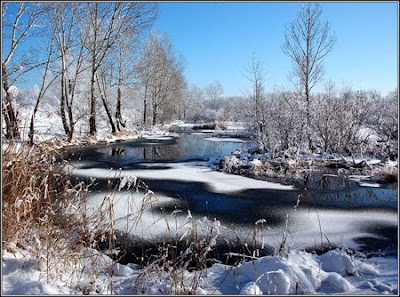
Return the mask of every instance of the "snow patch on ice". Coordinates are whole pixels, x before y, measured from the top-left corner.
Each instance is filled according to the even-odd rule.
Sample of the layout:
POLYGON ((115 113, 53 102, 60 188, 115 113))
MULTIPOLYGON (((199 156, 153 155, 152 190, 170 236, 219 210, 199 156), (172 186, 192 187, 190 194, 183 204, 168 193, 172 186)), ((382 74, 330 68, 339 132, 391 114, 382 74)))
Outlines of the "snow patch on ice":
POLYGON ((206 167, 190 166, 190 163, 184 164, 167 163, 162 164, 171 168, 169 169, 157 170, 148 170, 144 169, 136 170, 125 170, 120 172, 112 169, 111 170, 99 169, 75 169, 68 166, 69 170, 72 170, 74 175, 81 176, 88 176, 98 178, 113 178, 117 176, 121 178, 134 175, 143 179, 149 178, 154 179, 170 179, 179 181, 200 182, 208 184, 214 192, 220 193, 224 193, 240 191, 251 189, 264 189, 287 190, 295 190, 295 187, 261 180, 256 180, 251 178, 214 171, 206 167))
POLYGON ((381 185, 377 183, 360 182, 359 182, 359 185, 365 187, 372 187, 377 188, 381 187, 381 185))
POLYGON ((236 142, 245 143, 246 141, 242 139, 238 138, 219 137, 209 137, 205 138, 202 138, 207 141, 218 142, 236 142))

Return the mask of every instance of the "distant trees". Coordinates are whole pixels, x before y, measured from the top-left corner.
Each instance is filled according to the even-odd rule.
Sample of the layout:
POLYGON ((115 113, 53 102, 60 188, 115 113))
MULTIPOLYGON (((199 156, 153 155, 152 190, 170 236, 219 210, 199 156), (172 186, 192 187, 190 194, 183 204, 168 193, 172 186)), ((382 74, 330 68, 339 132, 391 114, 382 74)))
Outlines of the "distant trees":
POLYGON ((305 131, 306 123, 306 103, 302 100, 298 100, 301 98, 301 94, 296 91, 281 90, 274 93, 271 97, 272 99, 269 105, 273 119, 271 121, 271 126, 274 127, 274 134, 276 137, 276 141, 274 145, 274 151, 285 151, 290 154, 297 154, 302 150, 306 135, 305 131))
POLYGON ((314 116, 315 126, 314 124, 315 130, 321 141, 321 145, 324 152, 334 151, 335 146, 339 144, 338 133, 340 130, 338 118, 338 111, 342 112, 341 108, 340 106, 341 102, 338 97, 333 83, 331 81, 326 85, 325 92, 316 96, 315 100, 316 112, 314 116))
POLYGON ((221 96, 223 93, 223 88, 219 81, 214 81, 206 86, 205 89, 205 93, 208 107, 215 110, 218 106, 218 100, 221 96))
POLYGON ((147 125, 149 107, 151 107, 151 124, 153 125, 164 122, 179 114, 176 105, 180 103, 186 83, 183 74, 184 65, 181 57, 177 56, 169 39, 166 34, 153 33, 146 43, 137 68, 138 76, 144 86, 143 113, 143 124, 147 125))
POLYGON ((266 105, 267 100, 264 88, 264 78, 265 74, 261 60, 255 57, 255 54, 253 53, 251 60, 243 72, 243 74, 247 80, 251 83, 251 89, 247 91, 246 97, 248 105, 247 112, 248 123, 250 123, 250 128, 253 132, 255 136, 259 150, 264 150, 269 147, 270 144, 268 140, 269 133, 267 125, 267 121, 269 120, 268 113, 269 111, 266 105))
POLYGON ((399 98, 398 93, 398 89, 396 88, 385 97, 379 98, 371 108, 372 116, 368 118, 368 127, 374 129, 377 134, 385 141, 398 141, 398 102, 399 98))
POLYGON ((185 90, 183 106, 183 119, 191 121, 199 121, 204 120, 204 108, 205 110, 204 103, 205 99, 204 92, 201 88, 195 85, 191 85, 190 87, 185 90))
POLYGON ((283 52, 289 56, 293 62, 294 66, 294 73, 299 79, 300 84, 303 89, 303 93, 306 103, 306 108, 307 130, 309 141, 309 146, 311 146, 310 130, 311 116, 311 111, 310 92, 317 82, 321 80, 323 73, 322 63, 325 56, 332 50, 335 43, 335 36, 330 33, 330 26, 328 21, 323 22, 320 20, 322 11, 318 3, 307 3, 302 6, 295 19, 286 27, 285 38, 285 42, 282 47, 283 52))

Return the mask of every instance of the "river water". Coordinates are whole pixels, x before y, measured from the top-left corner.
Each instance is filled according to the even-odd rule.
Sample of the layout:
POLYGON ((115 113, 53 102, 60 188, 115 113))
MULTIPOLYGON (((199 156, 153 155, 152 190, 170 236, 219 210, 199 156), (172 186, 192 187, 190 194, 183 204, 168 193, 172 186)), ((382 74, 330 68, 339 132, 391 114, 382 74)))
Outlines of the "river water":
MULTIPOLYGON (((398 205, 398 189, 392 185, 384 185, 380 187, 362 187, 355 183, 349 183, 344 187, 313 188, 305 192, 301 188, 219 172, 212 168, 219 158, 247 145, 246 139, 219 137, 211 132, 181 133, 179 137, 151 137, 108 145, 77 150, 65 157, 74 168, 71 180, 96 178, 96 183, 92 188, 90 201, 94 207, 99 205, 104 197, 109 191, 109 181, 114 178, 120 180, 125 176, 135 176, 144 182, 155 194, 157 202, 148 209, 144 210, 139 223, 135 220, 135 227, 129 228, 128 235, 118 240, 119 244, 136 256, 124 256, 124 262, 131 262, 138 258, 143 259, 139 254, 148 248, 149 253, 156 251, 154 246, 172 237, 177 238, 188 230, 187 226, 188 219, 192 222, 191 231, 195 225, 198 232, 209 233, 212 227, 219 230, 217 245, 220 254, 230 251, 243 253, 250 246, 257 250, 257 255, 271 254, 278 249, 284 238, 287 247, 294 249, 317 250, 332 247, 345 247, 370 254, 385 253, 397 253, 398 205)), ((115 200, 116 227, 125 230, 134 209, 129 207, 144 197, 140 193, 123 191, 118 191, 112 195, 115 200)))

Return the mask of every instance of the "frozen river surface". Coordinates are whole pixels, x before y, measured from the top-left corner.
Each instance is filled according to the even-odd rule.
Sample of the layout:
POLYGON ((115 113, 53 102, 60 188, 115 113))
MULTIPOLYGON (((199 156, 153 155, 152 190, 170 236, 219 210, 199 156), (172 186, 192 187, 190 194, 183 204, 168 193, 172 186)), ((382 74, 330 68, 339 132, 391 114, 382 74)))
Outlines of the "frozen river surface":
MULTIPOLYGON (((221 254, 228 251, 243 252, 244 245, 262 255, 272 254, 279 246, 286 235, 286 245, 292 249, 309 250, 331 247, 344 247, 374 254, 382 252, 397 253, 397 216, 398 198, 397 189, 389 185, 381 187, 361 187, 355 183, 350 183, 344 188, 310 189, 306 192, 293 186, 232 175, 214 170, 210 166, 219 158, 246 145, 246 139, 216 137, 212 132, 204 133, 184 133, 179 137, 150 137, 137 140, 75 151, 66 158, 73 167, 73 179, 96 178, 96 183, 92 190, 89 202, 94 207, 101 205, 105 195, 111 193, 108 189, 109 181, 135 177, 145 182, 155 194, 154 203, 143 209, 143 194, 124 190, 112 192, 115 214, 115 225, 119 230, 130 233, 126 238, 132 251, 137 253, 158 243, 179 238, 195 226, 197 232, 205 236, 211 232, 218 231, 218 245, 221 254), (142 208, 140 219, 134 214, 142 208)), ((133 260, 128 257, 126 261, 133 260)))

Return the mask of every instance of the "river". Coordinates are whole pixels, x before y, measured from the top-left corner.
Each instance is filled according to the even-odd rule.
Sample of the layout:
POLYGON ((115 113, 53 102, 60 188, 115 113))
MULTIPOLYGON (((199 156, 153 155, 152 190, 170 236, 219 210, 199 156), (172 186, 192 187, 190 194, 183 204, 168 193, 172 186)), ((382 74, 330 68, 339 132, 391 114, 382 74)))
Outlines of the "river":
POLYGON ((155 194, 156 201, 143 210, 140 219, 133 213, 142 207, 143 194, 132 191, 111 191, 114 203, 116 228, 122 231, 117 243, 127 251, 121 262, 134 262, 143 261, 143 251, 147 249, 149 254, 157 252, 156 245, 173 240, 178 241, 187 232, 194 229, 204 236, 218 231, 216 254, 221 255, 227 252, 243 253, 251 251, 257 255, 267 255, 276 252, 283 240, 289 248, 319 251, 331 247, 345 247, 370 254, 387 253, 397 253, 398 205, 397 189, 390 185, 378 187, 362 187, 355 183, 349 183, 347 187, 314 188, 304 192, 302 188, 220 172, 211 167, 219 158, 247 145, 247 139, 220 137, 211 132, 182 132, 179 137, 148 137, 132 141, 81 149, 71 152, 66 158, 74 168, 71 180, 97 178, 88 202, 94 208, 102 203, 105 195, 110 193, 109 181, 113 179, 120 180, 124 177, 135 176, 144 182, 155 194), (128 228, 129 223, 136 225, 128 228))

